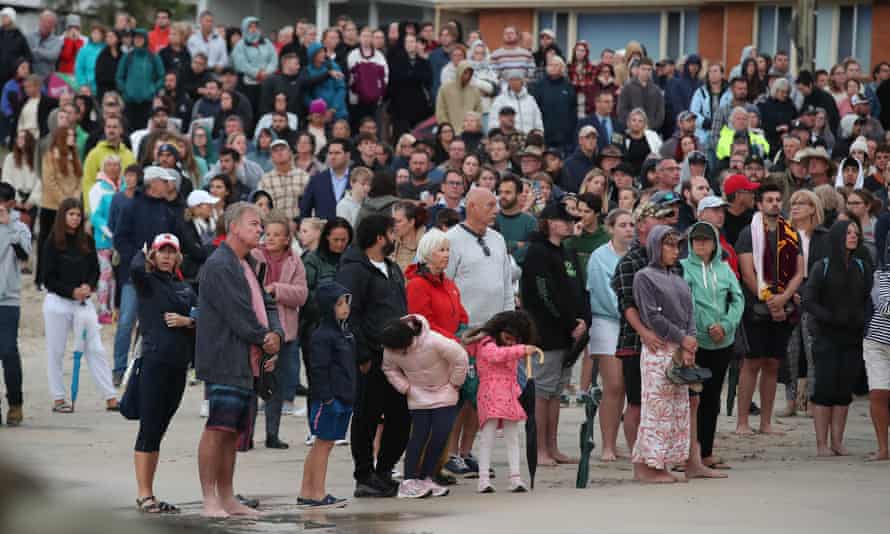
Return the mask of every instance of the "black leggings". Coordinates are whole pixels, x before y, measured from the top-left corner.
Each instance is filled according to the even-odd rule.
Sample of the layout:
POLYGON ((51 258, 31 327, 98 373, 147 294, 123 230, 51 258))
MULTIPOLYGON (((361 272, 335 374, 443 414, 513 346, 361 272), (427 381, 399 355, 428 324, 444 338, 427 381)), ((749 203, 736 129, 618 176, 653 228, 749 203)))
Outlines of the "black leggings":
POLYGON ((811 398, 812 403, 822 406, 848 406, 852 401, 853 392, 858 378, 862 360, 862 344, 842 344, 828 336, 818 335, 814 337, 813 354, 815 373, 814 393, 811 398))
POLYGON ((435 475, 438 461, 447 442, 459 408, 455 405, 432 409, 410 410, 411 424, 410 436, 405 453, 404 472, 404 479, 416 479, 431 478, 435 475))
POLYGON ((701 449, 701 457, 706 458, 712 455, 713 447, 720 407, 721 393, 727 369, 733 358, 733 346, 722 349, 712 350, 698 349, 695 359, 698 366, 711 370, 713 377, 703 383, 703 389, 699 396, 700 402, 697 414, 698 434, 698 439, 701 449))
POLYGON ((142 367, 139 379, 139 393, 140 425, 135 446, 137 452, 153 453, 159 451, 161 441, 170 423, 180 404, 185 389, 187 369, 169 365, 165 363, 145 358, 142 363, 142 367))

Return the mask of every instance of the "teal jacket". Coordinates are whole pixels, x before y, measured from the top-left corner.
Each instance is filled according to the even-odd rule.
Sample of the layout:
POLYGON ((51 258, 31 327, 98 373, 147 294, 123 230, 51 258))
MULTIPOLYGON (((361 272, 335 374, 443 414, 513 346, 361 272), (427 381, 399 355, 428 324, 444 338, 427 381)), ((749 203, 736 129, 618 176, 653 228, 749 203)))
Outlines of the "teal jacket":
POLYGON ((731 346, 734 342, 736 330, 741 320, 744 309, 744 297, 738 280, 729 265, 722 260, 722 251, 717 230, 708 223, 700 222, 690 227, 690 234, 697 226, 704 225, 713 233, 716 247, 710 261, 706 263, 694 254, 692 240, 689 240, 689 256, 681 261, 684 277, 691 289, 694 303, 694 315, 696 324, 697 340, 700 348, 708 350, 722 349, 731 346), (725 336, 718 344, 709 336, 708 329, 715 324, 719 324, 725 332, 725 336))
MULTIPOLYGON (((118 64, 116 76, 116 83, 119 91, 126 103, 133 102, 137 103, 150 102, 158 91, 163 87, 164 71, 163 64, 159 56, 150 52, 146 47, 141 48, 135 48, 121 58, 118 64)), ((141 125, 133 125, 135 129, 141 125)), ((135 30, 141 32, 145 30, 135 30)))
POLYGON ((75 78, 79 86, 87 85, 91 88, 92 94, 96 94, 97 89, 95 80, 96 62, 99 55, 106 46, 104 42, 98 43, 89 40, 78 52, 75 64, 75 78))

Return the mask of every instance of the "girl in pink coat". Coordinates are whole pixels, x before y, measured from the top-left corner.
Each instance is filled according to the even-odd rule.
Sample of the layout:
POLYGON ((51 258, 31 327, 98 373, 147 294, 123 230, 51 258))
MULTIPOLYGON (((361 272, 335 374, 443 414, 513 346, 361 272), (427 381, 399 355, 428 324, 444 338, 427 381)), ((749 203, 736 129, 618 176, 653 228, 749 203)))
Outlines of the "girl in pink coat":
POLYGON ((395 390, 406 396, 411 418, 411 432, 406 449, 404 465, 405 471, 398 493, 398 498, 417 498, 448 495, 448 489, 433 483, 432 478, 436 473, 436 464, 442 453, 457 414, 458 392, 466 377, 468 366, 468 358, 465 350, 459 343, 431 329, 426 319, 420 315, 408 315, 385 326, 381 334, 381 343, 384 348, 382 370, 395 390))
POLYGON ((489 477, 491 454, 498 426, 503 425, 510 475, 510 492, 526 492, 527 488, 520 475, 519 423, 526 420, 526 414, 518 401, 521 391, 516 379, 519 361, 539 351, 537 347, 527 344, 536 337, 533 323, 528 315, 521 311, 509 311, 496 314, 481 328, 468 332, 464 339, 468 353, 476 358, 476 368, 479 378, 477 405, 480 427, 478 492, 483 493, 494 493, 489 477))

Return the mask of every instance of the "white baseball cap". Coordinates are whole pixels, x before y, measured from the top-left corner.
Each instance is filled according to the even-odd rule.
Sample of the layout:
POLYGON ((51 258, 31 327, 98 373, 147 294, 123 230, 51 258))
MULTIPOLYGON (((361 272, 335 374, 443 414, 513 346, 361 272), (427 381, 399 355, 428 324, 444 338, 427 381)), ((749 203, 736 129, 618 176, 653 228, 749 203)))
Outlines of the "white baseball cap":
POLYGON ((147 182, 155 179, 159 179, 167 181, 175 181, 178 179, 170 172, 164 168, 156 166, 149 166, 144 169, 143 182, 147 182))
POLYGON ((219 200, 208 192, 202 189, 191 191, 187 198, 187 207, 192 208, 204 204, 216 204, 219 200))
POLYGON ((178 251, 180 251, 180 244, 179 240, 175 235, 168 233, 163 233, 157 235, 154 239, 152 245, 152 249, 159 250, 165 246, 170 246, 174 247, 178 251))
POLYGON ((711 195, 705 197, 699 201, 697 208, 697 214, 701 214, 704 209, 712 208, 716 208, 723 207, 729 205, 724 200, 716 196, 711 195))

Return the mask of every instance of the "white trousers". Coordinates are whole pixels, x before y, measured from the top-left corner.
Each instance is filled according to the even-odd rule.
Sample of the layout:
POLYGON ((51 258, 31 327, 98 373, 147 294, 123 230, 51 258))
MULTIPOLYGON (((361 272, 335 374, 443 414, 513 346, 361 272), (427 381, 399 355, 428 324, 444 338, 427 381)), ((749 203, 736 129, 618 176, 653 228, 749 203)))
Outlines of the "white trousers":
MULTIPOLYGON (((488 419, 481 428, 479 434, 479 478, 485 481, 489 481, 489 470, 491 463, 491 456, 494 445, 498 423, 498 419, 488 419)), ((519 421, 503 421, 504 439, 507 450, 507 458, 511 478, 518 478, 520 474, 519 421)))
POLYGON ((88 300, 82 305, 77 301, 61 297, 53 293, 48 293, 43 304, 43 312, 45 323, 45 334, 47 346, 47 373, 50 393, 54 401, 66 399, 67 387, 63 378, 63 364, 68 336, 77 324, 78 331, 74 332, 75 337, 85 335, 85 339, 78 345, 83 347, 83 357, 86 361, 96 385, 105 400, 116 398, 117 394, 112 382, 111 371, 100 336, 100 330, 96 310, 92 301, 88 300))

